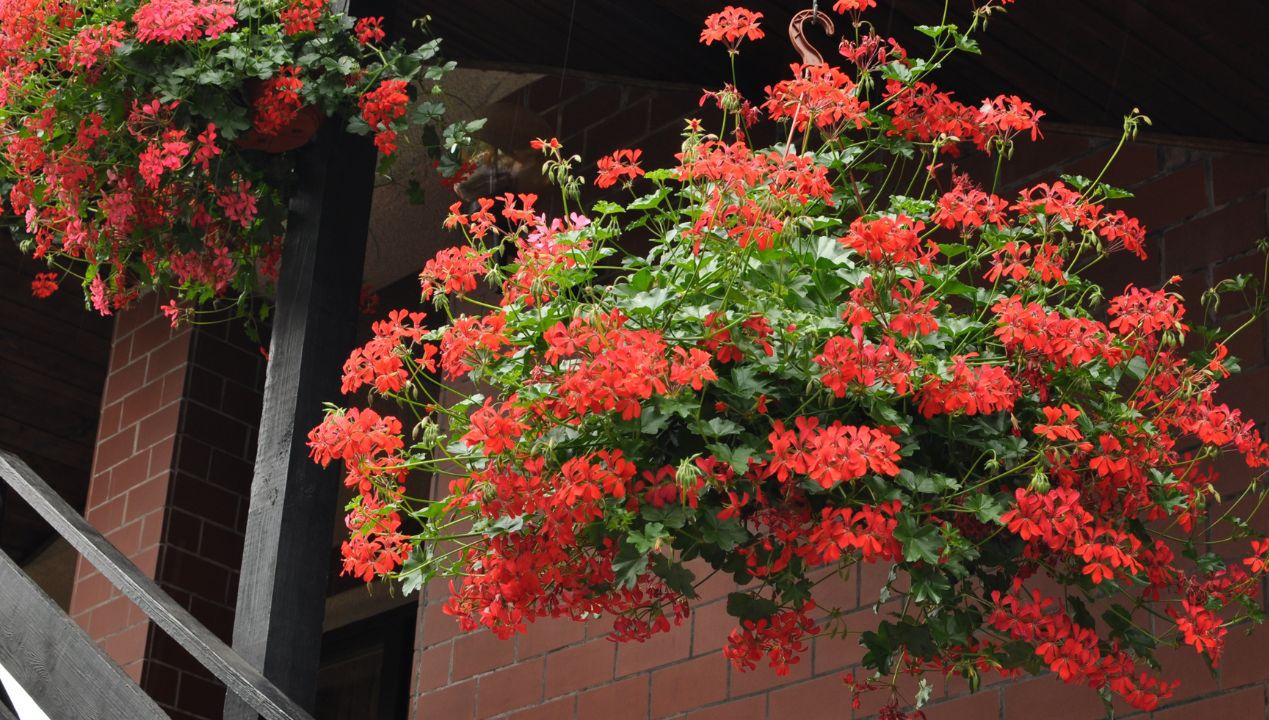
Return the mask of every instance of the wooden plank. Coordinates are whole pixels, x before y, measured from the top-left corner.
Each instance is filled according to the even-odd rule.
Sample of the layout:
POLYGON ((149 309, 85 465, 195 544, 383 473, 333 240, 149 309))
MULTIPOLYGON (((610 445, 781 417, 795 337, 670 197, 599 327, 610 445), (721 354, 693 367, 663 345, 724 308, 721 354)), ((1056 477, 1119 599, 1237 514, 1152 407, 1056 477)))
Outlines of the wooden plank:
POLYGON ((45 713, 52 718, 82 718, 86 720, 159 719, 168 717, 114 661, 4 553, 0 551, 0 663, 45 713))
MULTIPOLYGON (((17 720, 16 716, 13 713, 1 700, 0 702, 0 720, 17 720)), ((3 695, 2 691, 0 691, 0 695, 3 695)))
MULTIPOLYGON (((323 420, 322 403, 339 397, 340 369, 355 340, 358 306, 377 155, 368 137, 351 136, 329 122, 297 159, 298 190, 292 201, 279 281, 241 569, 233 641, 235 648, 301 705, 312 708, 315 698, 325 600, 339 484, 334 468, 322 470, 308 458, 307 432, 323 420)), ((253 716, 242 704, 227 698, 224 717, 241 720, 253 716)))
MULTIPOLYGON (((248 662, 223 642, 166 593, 61 498, 18 457, 0 449, 0 476, 96 569, 225 685, 231 695, 240 696, 268 720, 311 720, 311 716, 292 701, 248 662)), ((5 598, 9 583, 0 581, 0 613, 21 612, 27 604, 23 597, 12 601, 5 598)), ((15 623, 25 623, 19 616, 0 617, 0 633, 19 632, 15 623)), ((151 717, 143 715, 102 715, 111 718, 151 717)), ((53 717, 78 717, 72 713, 53 717)), ((62 613, 65 623, 75 624, 62 613)), ((32 622, 31 627, 38 629, 43 626, 32 622)))

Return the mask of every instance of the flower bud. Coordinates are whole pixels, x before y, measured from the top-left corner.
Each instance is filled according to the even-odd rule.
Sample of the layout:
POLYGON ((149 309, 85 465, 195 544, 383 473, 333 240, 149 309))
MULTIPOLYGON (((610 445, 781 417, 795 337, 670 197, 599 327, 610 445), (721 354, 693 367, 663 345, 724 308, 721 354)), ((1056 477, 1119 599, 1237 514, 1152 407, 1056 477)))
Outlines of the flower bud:
POLYGON ((1043 469, 1037 468, 1031 478, 1028 488, 1031 491, 1037 493, 1047 493, 1050 488, 1050 483, 1047 474, 1043 469))

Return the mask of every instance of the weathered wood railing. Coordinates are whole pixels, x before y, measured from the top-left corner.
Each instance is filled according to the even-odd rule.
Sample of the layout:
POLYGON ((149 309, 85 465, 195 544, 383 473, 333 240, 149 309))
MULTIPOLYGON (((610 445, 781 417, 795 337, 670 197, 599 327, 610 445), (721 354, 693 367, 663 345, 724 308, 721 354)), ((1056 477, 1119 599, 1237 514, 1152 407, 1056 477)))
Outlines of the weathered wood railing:
MULTIPOLYGON (((7 555, 0 551, 0 665, 4 666, 50 717, 113 720, 143 720, 167 717, 155 702, 146 695, 7 555)), ((226 686, 227 690, 268 720, 312 720, 310 715, 159 587, 44 482, 23 460, 0 450, 0 477, 110 582, 226 686)))
POLYGON ((2 704, 0 704, 0 720, 16 720, 16 719, 10 710, 2 704))

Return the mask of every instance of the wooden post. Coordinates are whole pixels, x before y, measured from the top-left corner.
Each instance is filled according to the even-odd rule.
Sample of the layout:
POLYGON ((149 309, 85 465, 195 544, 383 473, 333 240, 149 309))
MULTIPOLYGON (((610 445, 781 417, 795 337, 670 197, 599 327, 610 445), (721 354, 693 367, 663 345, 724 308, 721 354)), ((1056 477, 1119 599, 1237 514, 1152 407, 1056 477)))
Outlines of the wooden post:
MULTIPOLYGON (((308 458, 307 433, 323 419, 322 403, 338 398, 340 369, 354 341, 377 154, 369 138, 352 136, 328 121, 315 143, 301 152, 296 171, 300 185, 291 205, 279 282, 236 608, 233 647, 296 702, 312 711, 314 704, 338 481, 333 471, 323 471, 308 458)), ((256 714, 231 696, 224 707, 226 720, 247 720, 256 714)))

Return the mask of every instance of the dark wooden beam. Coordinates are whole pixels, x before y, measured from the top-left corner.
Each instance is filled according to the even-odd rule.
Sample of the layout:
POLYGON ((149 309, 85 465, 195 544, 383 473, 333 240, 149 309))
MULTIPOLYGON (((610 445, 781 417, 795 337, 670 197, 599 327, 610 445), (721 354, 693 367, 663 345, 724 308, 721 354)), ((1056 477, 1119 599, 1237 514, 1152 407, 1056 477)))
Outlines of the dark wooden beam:
POLYGON ((18 720, 8 706, 3 703, 3 691, 0 689, 0 720, 18 720))
POLYGON ((24 690, 49 717, 112 720, 125 718, 141 720, 168 718, 157 704, 144 693, 130 677, 93 642, 91 638, 4 553, 0 551, 0 662, 24 690))
MULTIPOLYGON (((339 481, 333 471, 323 471, 308 458, 307 432, 323 419, 322 403, 338 398, 340 371, 354 340, 377 154, 369 138, 349 135, 328 122, 313 145, 300 152, 296 171, 300 185, 292 201, 278 287, 264 397, 235 618, 234 647, 301 705, 314 707, 322 628, 339 481)), ((254 714, 231 697, 226 703, 226 719, 245 720, 254 714)))
MULTIPOLYGON (((310 716, 165 592, 81 516, 18 457, 0 449, 0 477, 29 504, 98 571, 225 685, 230 694, 241 697, 262 715, 271 720, 311 720, 310 716)), ((4 614, 28 612, 25 606, 39 607, 29 592, 17 598, 8 598, 10 580, 0 577, 0 653, 22 646, 20 634, 16 642, 11 635, 30 631, 36 638, 53 636, 52 628, 63 634, 62 626, 79 627, 50 600, 50 605, 63 620, 50 620, 48 636, 40 636, 45 627, 38 623, 24 624, 20 616, 8 616, 4 614)), ((64 714, 50 713, 50 717, 77 717, 75 713, 64 714)), ((104 715, 103 717, 151 717, 147 715, 104 715)), ((18 669, 5 662, 5 667, 16 675, 18 669)), ((18 572, 27 584, 32 583, 19 568, 18 572)), ((48 663, 34 662, 37 668, 48 663)))

